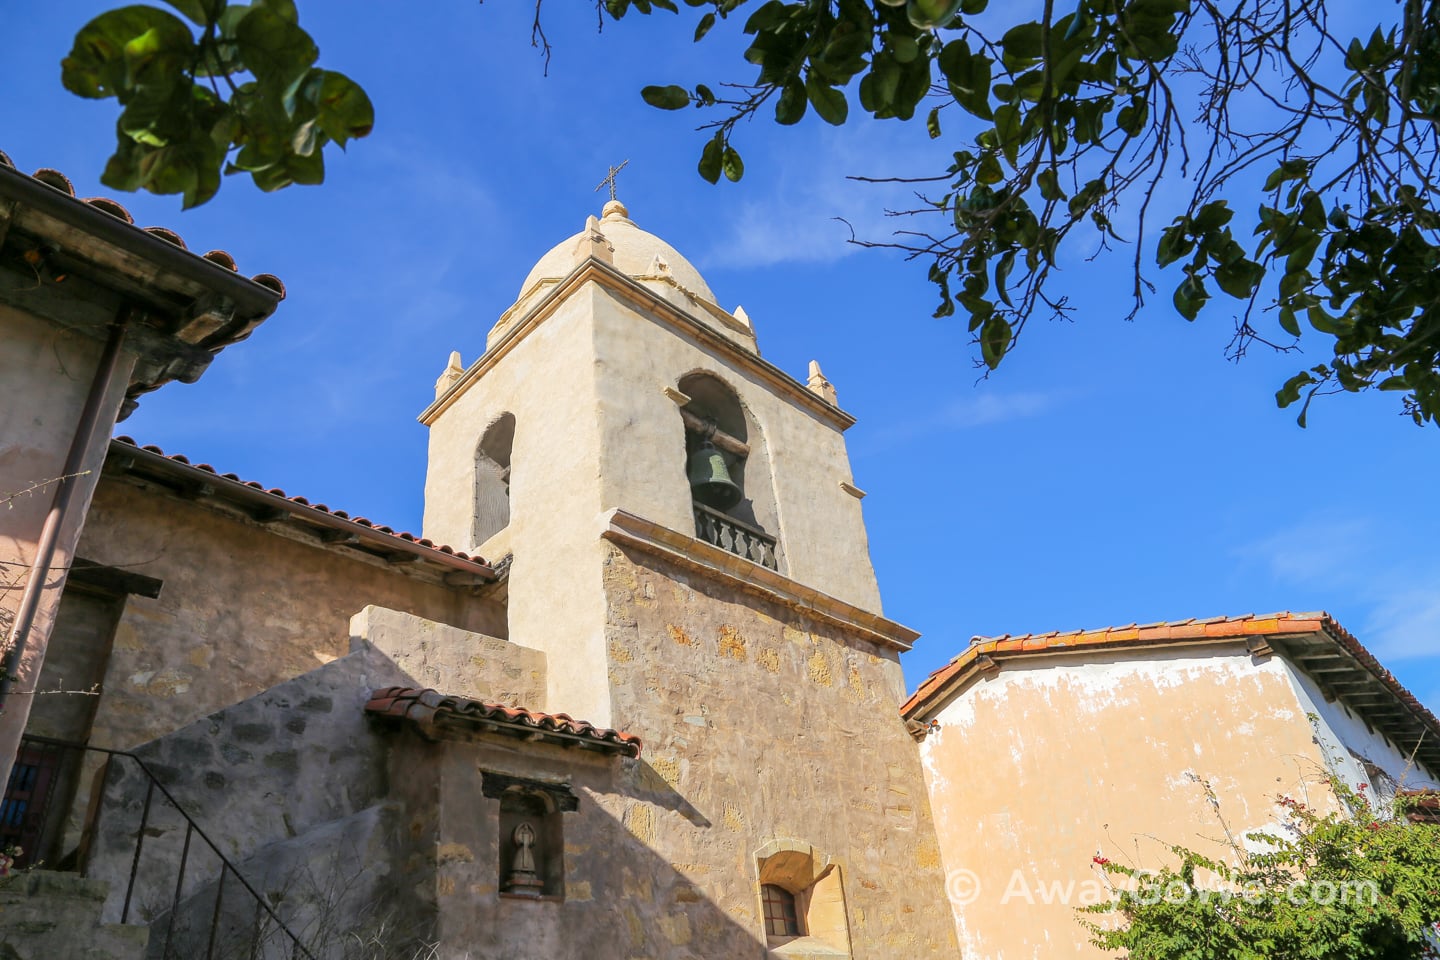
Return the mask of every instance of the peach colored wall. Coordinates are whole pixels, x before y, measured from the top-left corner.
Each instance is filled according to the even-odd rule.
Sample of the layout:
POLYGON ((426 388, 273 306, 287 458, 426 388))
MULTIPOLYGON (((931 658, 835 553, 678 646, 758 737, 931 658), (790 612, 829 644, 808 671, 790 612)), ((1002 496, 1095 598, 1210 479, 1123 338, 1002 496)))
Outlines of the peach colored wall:
POLYGON ((1150 869, 1168 862, 1166 844, 1185 844, 1205 854, 1223 855, 1223 819, 1235 836, 1280 820, 1279 795, 1325 799, 1324 762, 1282 660, 1253 661, 1241 644, 1168 653, 1151 650, 1123 656, 1060 656, 1010 663, 958 693, 938 715, 939 725, 920 746, 963 955, 998 960, 1110 956, 1091 946, 1073 908, 1102 895, 1102 871, 1091 862, 1096 855, 1150 869), (1219 803, 1219 816, 1210 802, 1197 777, 1209 782, 1219 803))

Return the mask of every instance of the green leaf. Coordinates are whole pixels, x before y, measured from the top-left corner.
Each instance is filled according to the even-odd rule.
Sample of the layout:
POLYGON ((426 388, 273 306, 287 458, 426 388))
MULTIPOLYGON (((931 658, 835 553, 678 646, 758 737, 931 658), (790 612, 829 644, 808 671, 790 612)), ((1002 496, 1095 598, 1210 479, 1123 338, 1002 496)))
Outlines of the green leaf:
POLYGON ((350 78, 339 72, 321 70, 313 95, 317 122, 326 135, 342 147, 351 139, 367 136, 373 130, 374 120, 373 105, 364 90, 350 78))
POLYGON ((650 105, 661 109, 672 110, 682 109, 690 105, 690 96, 687 90, 681 86, 672 84, 663 86, 655 85, 649 85, 642 88, 641 97, 650 105))
POLYGON ((941 135, 941 129, 939 121, 939 107, 931 109, 926 120, 926 127, 928 135, 930 139, 938 139, 941 135))
POLYGON ((985 185, 992 185, 999 182, 1003 179, 1003 171, 995 155, 991 152, 987 152, 981 158, 975 169, 974 176, 977 183, 985 185))
POLYGON ((1118 128, 1132 138, 1139 136, 1148 119, 1149 111, 1149 104, 1143 97, 1137 97, 1119 111, 1116 117, 1116 124, 1118 128))
POLYGON ((713 184, 718 182, 722 169, 726 144, 722 133, 718 133, 704 146, 697 170, 703 179, 713 184))
POLYGON ((797 77, 791 77, 785 83, 776 102, 776 121, 783 125, 792 125, 802 120, 807 108, 807 99, 804 85, 797 77))
POLYGON ((919 47, 914 37, 893 33, 888 35, 888 41, 895 58, 900 64, 909 63, 916 59, 919 53, 919 47))
POLYGON ((1054 166, 1041 170, 1035 178, 1043 198, 1048 201, 1063 201, 1066 197, 1058 182, 1058 174, 1054 166))
POLYGON ((1270 174, 1265 183, 1263 189, 1266 192, 1272 191, 1285 182, 1302 178, 1307 174, 1310 166, 1308 161, 1303 159, 1294 159, 1284 161, 1270 174))
POLYGON ((1288 306, 1282 306, 1278 312, 1278 317, 1279 323, 1283 330, 1293 336, 1298 338, 1301 334, 1300 328, 1293 309, 1288 306))
POLYGON ((1194 242, 1187 234, 1186 227, 1188 223, 1183 217, 1179 222, 1165 229, 1162 233, 1157 248, 1157 263, 1160 267, 1164 267, 1187 255, 1194 248, 1194 242))
POLYGON ((1196 318, 1199 311, 1210 297, 1200 279, 1193 277, 1188 277, 1177 287, 1173 299, 1174 305, 1179 313, 1187 320, 1193 322, 1196 318))
POLYGON ((1228 206, 1226 201, 1221 200, 1208 203, 1201 207, 1194 217, 1195 228, 1194 232, 1198 233, 1218 229, 1228 223, 1232 218, 1234 212, 1228 206))
POLYGON ((997 368, 1010 346, 1013 335, 1011 324, 1001 314, 992 314, 985 321, 981 329, 979 337, 983 360, 991 370, 997 368))
POLYGON ((843 92, 826 84, 812 71, 806 76, 805 89, 811 104, 821 119, 833 125, 843 125, 848 114, 848 105, 843 92))
POLYGON ((737 182, 743 177, 744 169, 742 160, 738 152, 727 144, 724 150, 722 158, 722 166, 724 174, 731 182, 737 182))
POLYGON ((967 43, 962 38, 945 44, 937 58, 937 62, 948 81, 948 89, 955 101, 968 112, 982 120, 990 120, 993 115, 989 104, 992 72, 992 61, 981 55, 972 54, 967 43))
POLYGON ((1015 263, 1016 255, 1015 250, 1009 250, 1000 257, 994 271, 996 293, 1007 306, 1014 307, 1006 287, 1008 277, 1015 263))
POLYGON ((716 15, 712 11, 704 15, 698 23, 694 33, 694 41, 698 42, 707 34, 714 25, 716 21, 716 15))
POLYGON ((1222 265, 1213 272, 1217 284, 1224 292, 1238 299, 1247 299, 1253 295, 1265 273, 1264 268, 1259 264, 1243 258, 1222 265))
POLYGON ((164 0, 198 26, 203 27, 216 21, 225 7, 225 0, 164 0))
POLYGON ((104 13, 89 22, 77 33, 71 53, 62 61, 62 81, 66 89, 82 97, 99 99, 117 95, 124 102, 140 84, 158 87, 172 87, 187 82, 184 70, 197 56, 192 30, 174 14, 151 7, 130 6, 104 13))
POLYGON ((1041 56, 1043 34, 1042 25, 1037 22, 1029 22, 1015 26, 1005 33, 1000 42, 1007 61, 1021 62, 1034 60, 1041 56))
POLYGON ((262 86, 274 84, 284 88, 305 74, 318 58, 318 49, 310 36, 286 15, 286 11, 255 4, 235 26, 235 37, 244 63, 262 86))

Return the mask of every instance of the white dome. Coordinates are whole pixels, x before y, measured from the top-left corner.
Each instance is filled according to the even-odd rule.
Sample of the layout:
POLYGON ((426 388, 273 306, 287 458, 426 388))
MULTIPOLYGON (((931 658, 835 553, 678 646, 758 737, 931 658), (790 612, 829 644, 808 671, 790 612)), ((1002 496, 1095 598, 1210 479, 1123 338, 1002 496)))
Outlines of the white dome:
MULTIPOLYGON (((714 303, 716 298, 707 283, 691 263, 670 245, 656 236, 641 229, 628 218, 628 211, 618 200, 612 200, 605 205, 602 218, 598 222, 600 232, 613 247, 613 267, 630 277, 652 277, 657 275, 656 256, 660 258, 677 284, 701 299, 714 303)), ((539 281, 563 279, 580 263, 581 255, 576 253, 586 232, 581 231, 554 246, 536 263, 523 282, 519 296, 523 298, 539 281)))

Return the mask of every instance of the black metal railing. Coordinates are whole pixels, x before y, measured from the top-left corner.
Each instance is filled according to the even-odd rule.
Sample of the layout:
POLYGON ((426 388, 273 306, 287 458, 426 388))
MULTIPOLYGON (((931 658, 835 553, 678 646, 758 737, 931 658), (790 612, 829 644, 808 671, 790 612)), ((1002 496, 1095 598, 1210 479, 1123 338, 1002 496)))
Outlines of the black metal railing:
MULTIPOLYGON (((161 806, 169 806, 185 825, 170 907, 162 913, 137 921, 151 926, 150 958, 214 959, 238 956, 316 960, 312 953, 278 916, 266 899, 234 866, 138 755, 38 736, 25 735, 0 808, 0 846, 20 845, 24 852, 16 861, 17 868, 45 863, 45 852, 62 853, 76 783, 86 755, 103 757, 96 796, 103 797, 112 773, 122 763, 141 774, 145 788, 119 922, 132 923, 132 905, 147 837, 161 833, 151 822, 161 806), (220 866, 218 876, 185 895, 186 872, 192 858, 192 849, 208 849, 220 866), (233 892, 238 884, 241 903, 226 902, 227 889, 233 892), (163 928, 164 942, 157 948, 155 937, 163 928), (213 900, 201 902, 213 885, 213 900)), ((86 851, 103 825, 103 805, 83 827, 73 864, 86 875, 86 851)), ((72 860, 68 855, 56 858, 62 868, 72 860)))
POLYGON ((693 502, 697 538, 774 570, 778 570, 777 539, 761 530, 701 503, 693 502))

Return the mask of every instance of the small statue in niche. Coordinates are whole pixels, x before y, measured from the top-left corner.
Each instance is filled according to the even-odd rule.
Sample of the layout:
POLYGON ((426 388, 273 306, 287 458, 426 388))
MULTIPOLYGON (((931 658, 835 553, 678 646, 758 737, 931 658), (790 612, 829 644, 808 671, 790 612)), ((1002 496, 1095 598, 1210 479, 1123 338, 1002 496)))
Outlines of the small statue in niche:
POLYGON ((512 838, 515 849, 511 870, 506 880, 506 888, 508 892, 539 893, 543 887, 543 882, 537 872, 534 849, 537 834, 529 821, 522 821, 513 831, 512 838))

